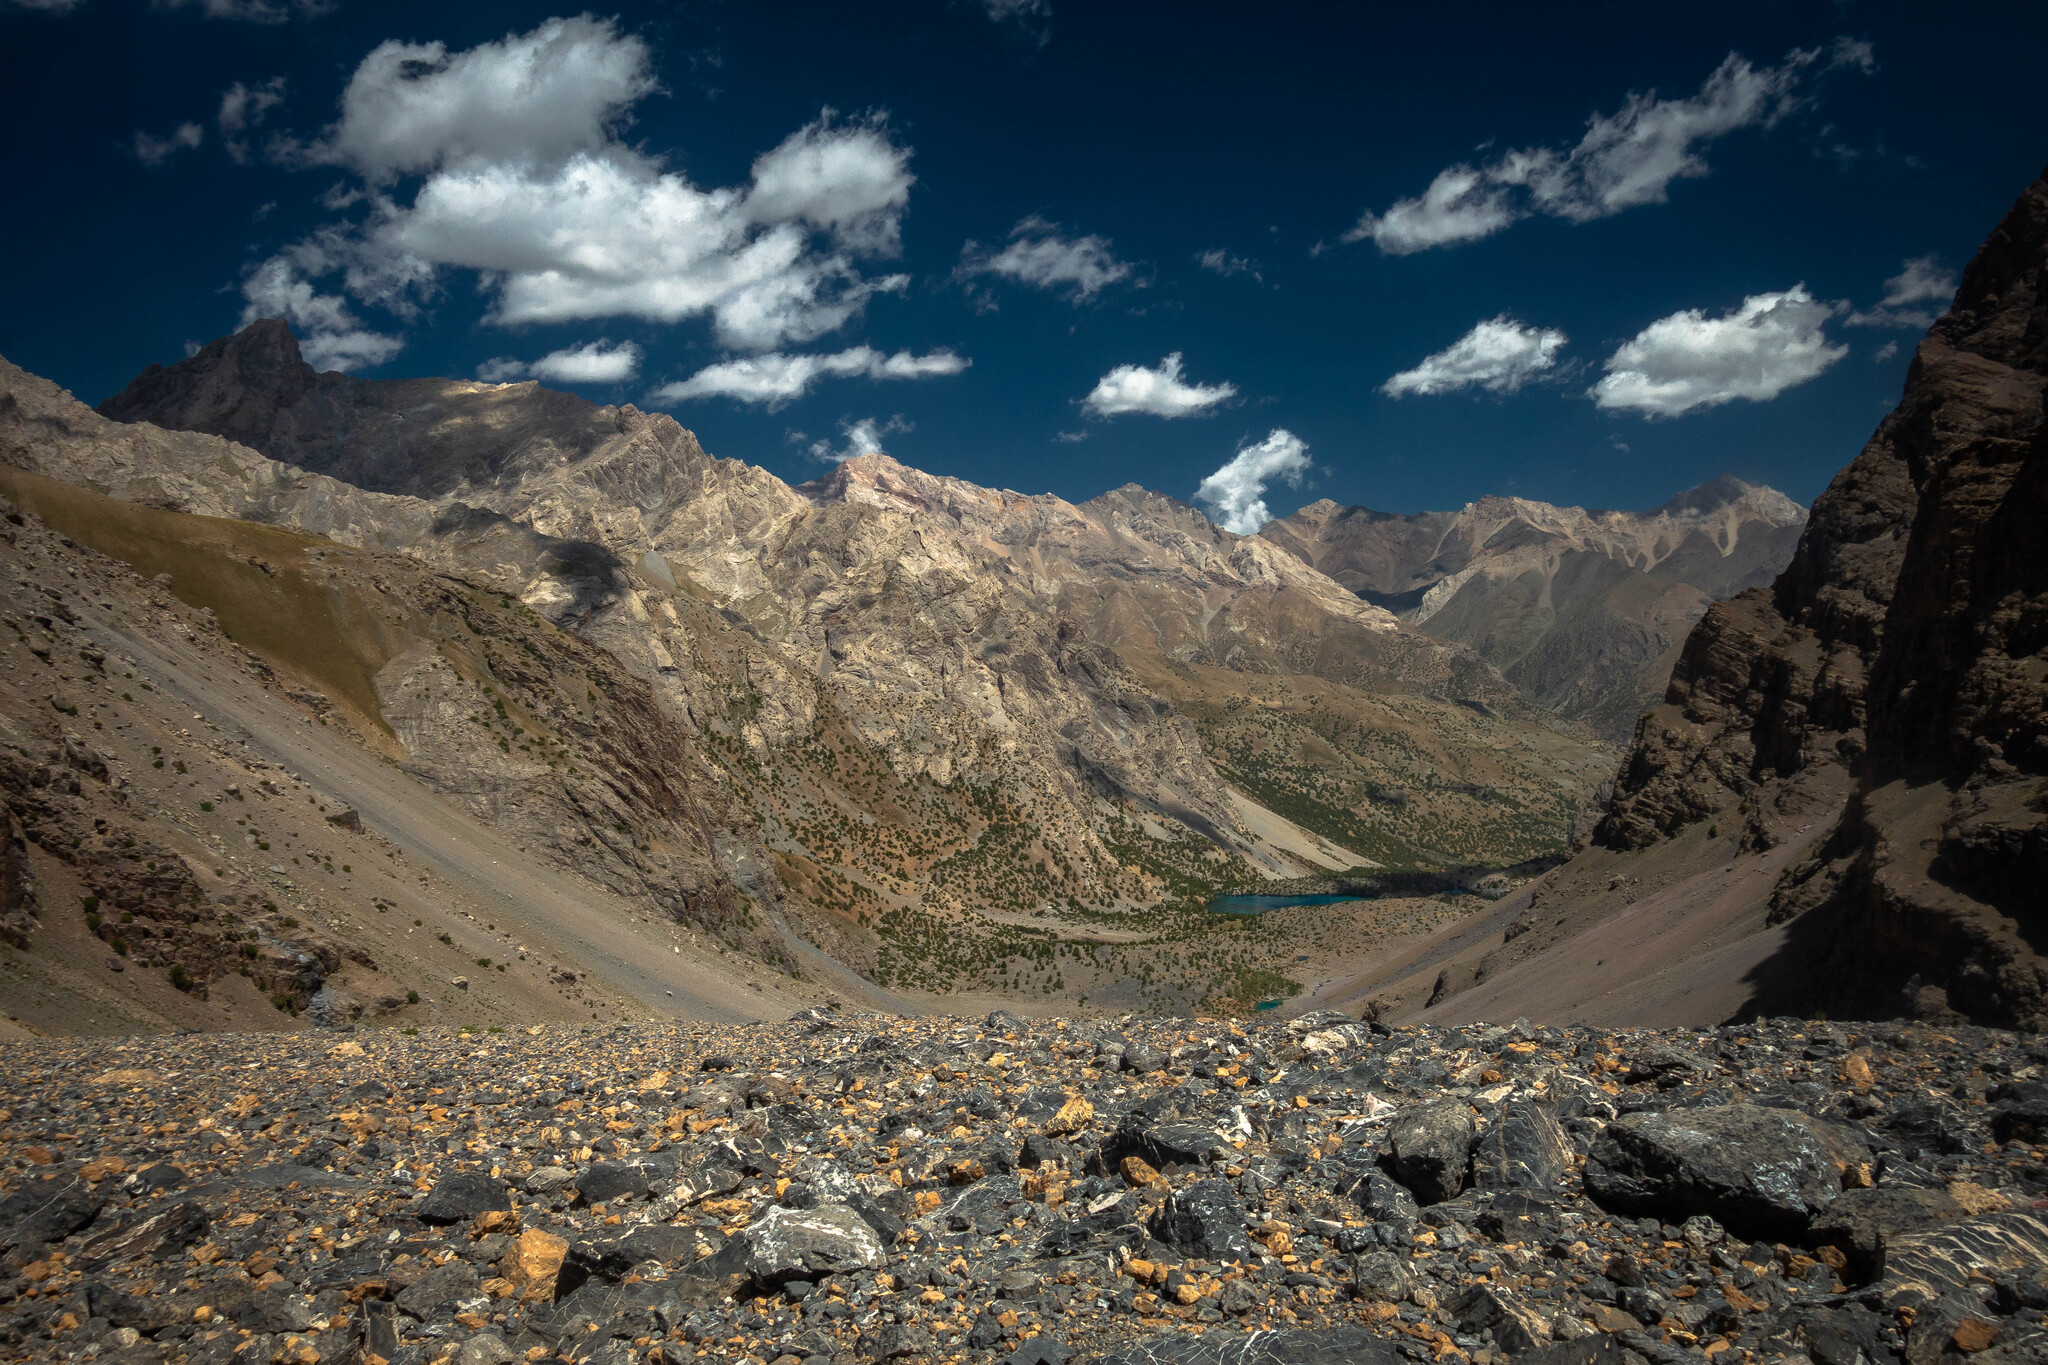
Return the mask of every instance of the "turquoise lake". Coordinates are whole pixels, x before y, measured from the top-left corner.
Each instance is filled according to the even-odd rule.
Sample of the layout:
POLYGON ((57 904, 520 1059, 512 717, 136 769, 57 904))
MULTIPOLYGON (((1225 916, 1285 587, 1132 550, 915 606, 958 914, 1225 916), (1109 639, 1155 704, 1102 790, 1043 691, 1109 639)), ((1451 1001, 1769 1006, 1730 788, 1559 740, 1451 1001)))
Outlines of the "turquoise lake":
POLYGON ((1276 895, 1247 894, 1219 896, 1208 902, 1207 908, 1218 913, 1238 915, 1255 915, 1274 909, 1308 905, 1323 905, 1367 899, 1355 894, 1276 895))

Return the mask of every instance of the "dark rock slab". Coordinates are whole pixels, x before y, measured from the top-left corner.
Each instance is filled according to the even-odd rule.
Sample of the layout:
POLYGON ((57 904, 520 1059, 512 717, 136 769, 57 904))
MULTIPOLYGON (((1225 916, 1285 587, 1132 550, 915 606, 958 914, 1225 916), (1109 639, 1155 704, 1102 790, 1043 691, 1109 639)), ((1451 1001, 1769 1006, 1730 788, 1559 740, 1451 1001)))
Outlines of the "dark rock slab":
POLYGON ((30 1182, 0 1202, 0 1246, 11 1247, 31 1242, 57 1242, 91 1225, 104 1204, 84 1182, 70 1177, 54 1177, 30 1182))
POLYGON ((1586 1192, 1606 1210, 1633 1215, 1653 1215, 1676 1223, 1697 1214, 1708 1214, 1741 1235, 1774 1240, 1797 1240, 1804 1235, 1813 1216, 1839 1196, 1841 1163, 1869 1161, 1870 1153, 1837 1127, 1796 1111, 1731 1105, 1722 1107, 1625 1116, 1603 1130, 1590 1151, 1585 1170, 1586 1192))
POLYGON ((395 1296, 395 1301, 401 1312, 422 1321, 452 1314, 457 1304, 477 1295, 479 1282, 475 1268, 459 1260, 429 1271, 415 1283, 395 1296))
POLYGON ((1994 1106, 1989 1120, 1992 1136, 1999 1142, 2038 1142, 2048 1139, 2048 1081, 2003 1082, 1989 1094, 1994 1106))
POLYGON ((156 1257, 190 1246, 205 1235, 211 1221, 201 1205, 189 1199, 140 1218, 132 1216, 115 1227, 94 1235, 81 1249, 79 1257, 89 1265, 98 1265, 131 1256, 156 1257))
POLYGON ((1973 1279, 1995 1280, 2002 1275, 2048 1265, 2048 1221, 2036 1213, 2004 1212, 1890 1239, 1886 1244, 1884 1277, 1875 1289, 1886 1305, 1931 1300, 1968 1291, 1973 1279))
POLYGON ((432 1224, 448 1224, 468 1221, 487 1211, 509 1211, 511 1207, 509 1195, 503 1184, 480 1171, 455 1173, 442 1179, 411 1210, 421 1221, 432 1224))
POLYGON ((671 1178, 675 1169, 674 1160, 662 1154, 621 1160, 597 1161, 581 1173, 574 1184, 584 1201, 603 1204, 624 1195, 644 1196, 658 1184, 671 1178))
POLYGON ((854 1211, 842 1205, 825 1204, 805 1211, 773 1207, 759 1220, 736 1235, 719 1258, 761 1285, 778 1286, 788 1281, 879 1267, 886 1260, 886 1249, 872 1228, 854 1211))

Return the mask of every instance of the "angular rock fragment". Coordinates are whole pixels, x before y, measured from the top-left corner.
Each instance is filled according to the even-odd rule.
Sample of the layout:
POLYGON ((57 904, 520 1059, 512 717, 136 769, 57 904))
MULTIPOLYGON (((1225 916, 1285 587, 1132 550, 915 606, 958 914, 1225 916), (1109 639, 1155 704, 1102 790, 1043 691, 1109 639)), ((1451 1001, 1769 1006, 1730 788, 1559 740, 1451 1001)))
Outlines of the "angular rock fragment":
POLYGON ((504 1186, 484 1172, 468 1171, 447 1176, 436 1184, 413 1208, 414 1215, 429 1224, 448 1224, 466 1222, 487 1211, 510 1211, 511 1203, 504 1186))
POLYGON ((1390 1173, 1413 1193, 1417 1202, 1426 1206, 1454 1198, 1465 1188, 1475 1130, 1471 1109, 1461 1100, 1444 1100, 1425 1105, 1395 1120, 1389 1132, 1387 1165, 1390 1173))
POLYGON ((1811 1222, 1807 1239, 1814 1248, 1836 1248, 1845 1256, 1844 1279, 1852 1286, 1867 1283, 1885 1273, 1885 1245, 1905 1235, 1929 1231, 1964 1219, 1969 1213, 1947 1190, 1930 1188, 1890 1187, 1847 1190, 1832 1202, 1811 1222))
POLYGON ((1531 1100, 1518 1100, 1506 1105, 1477 1145, 1472 1166, 1473 1186, 1483 1190, 1519 1189, 1549 1193, 1556 1192, 1575 1164, 1571 1146, 1549 1110, 1531 1100))
POLYGON ((848 1207, 828 1204, 804 1211, 776 1207, 738 1234, 720 1259, 761 1285, 778 1286, 788 1281, 880 1267, 886 1259, 885 1248, 871 1227, 848 1207))
POLYGON ((1151 1226, 1154 1238, 1188 1255, 1216 1261, 1248 1259, 1253 1254, 1251 1240, 1244 1227, 1244 1211, 1233 1188, 1224 1180, 1203 1180, 1171 1193, 1156 1215, 1151 1226))

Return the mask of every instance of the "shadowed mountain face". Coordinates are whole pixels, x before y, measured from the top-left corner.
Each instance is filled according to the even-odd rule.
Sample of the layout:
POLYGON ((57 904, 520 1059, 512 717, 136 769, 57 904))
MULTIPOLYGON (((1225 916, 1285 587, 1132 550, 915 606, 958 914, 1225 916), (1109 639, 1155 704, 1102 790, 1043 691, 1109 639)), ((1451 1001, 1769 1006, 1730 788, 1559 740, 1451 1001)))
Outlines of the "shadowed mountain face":
POLYGON ((1487 497, 1456 511, 1395 515, 1321 501, 1267 525, 1260 534, 1425 633, 1471 646, 1543 710, 1586 723, 1610 741, 1626 741, 1637 716, 1661 697, 1680 639, 1712 602, 1768 582, 1789 559, 1806 514, 1782 494, 1724 476, 1644 513, 1589 511, 1515 498, 1487 497))

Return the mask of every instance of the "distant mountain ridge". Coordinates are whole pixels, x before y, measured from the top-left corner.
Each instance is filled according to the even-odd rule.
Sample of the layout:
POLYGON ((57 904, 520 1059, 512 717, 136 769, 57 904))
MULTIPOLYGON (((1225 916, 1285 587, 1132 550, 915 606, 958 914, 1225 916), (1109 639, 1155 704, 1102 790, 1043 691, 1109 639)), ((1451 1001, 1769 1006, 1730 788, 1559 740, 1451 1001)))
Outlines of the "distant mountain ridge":
POLYGON ((1513 497, 1487 496, 1454 511, 1392 514, 1320 500, 1265 526, 1259 534, 1420 630, 1473 647, 1540 708, 1587 724, 1609 741, 1625 741, 1639 714, 1660 699, 1680 640, 1711 603, 1770 581, 1789 561, 1807 513, 1782 493, 1723 475, 1646 512, 1590 510, 1513 497))

